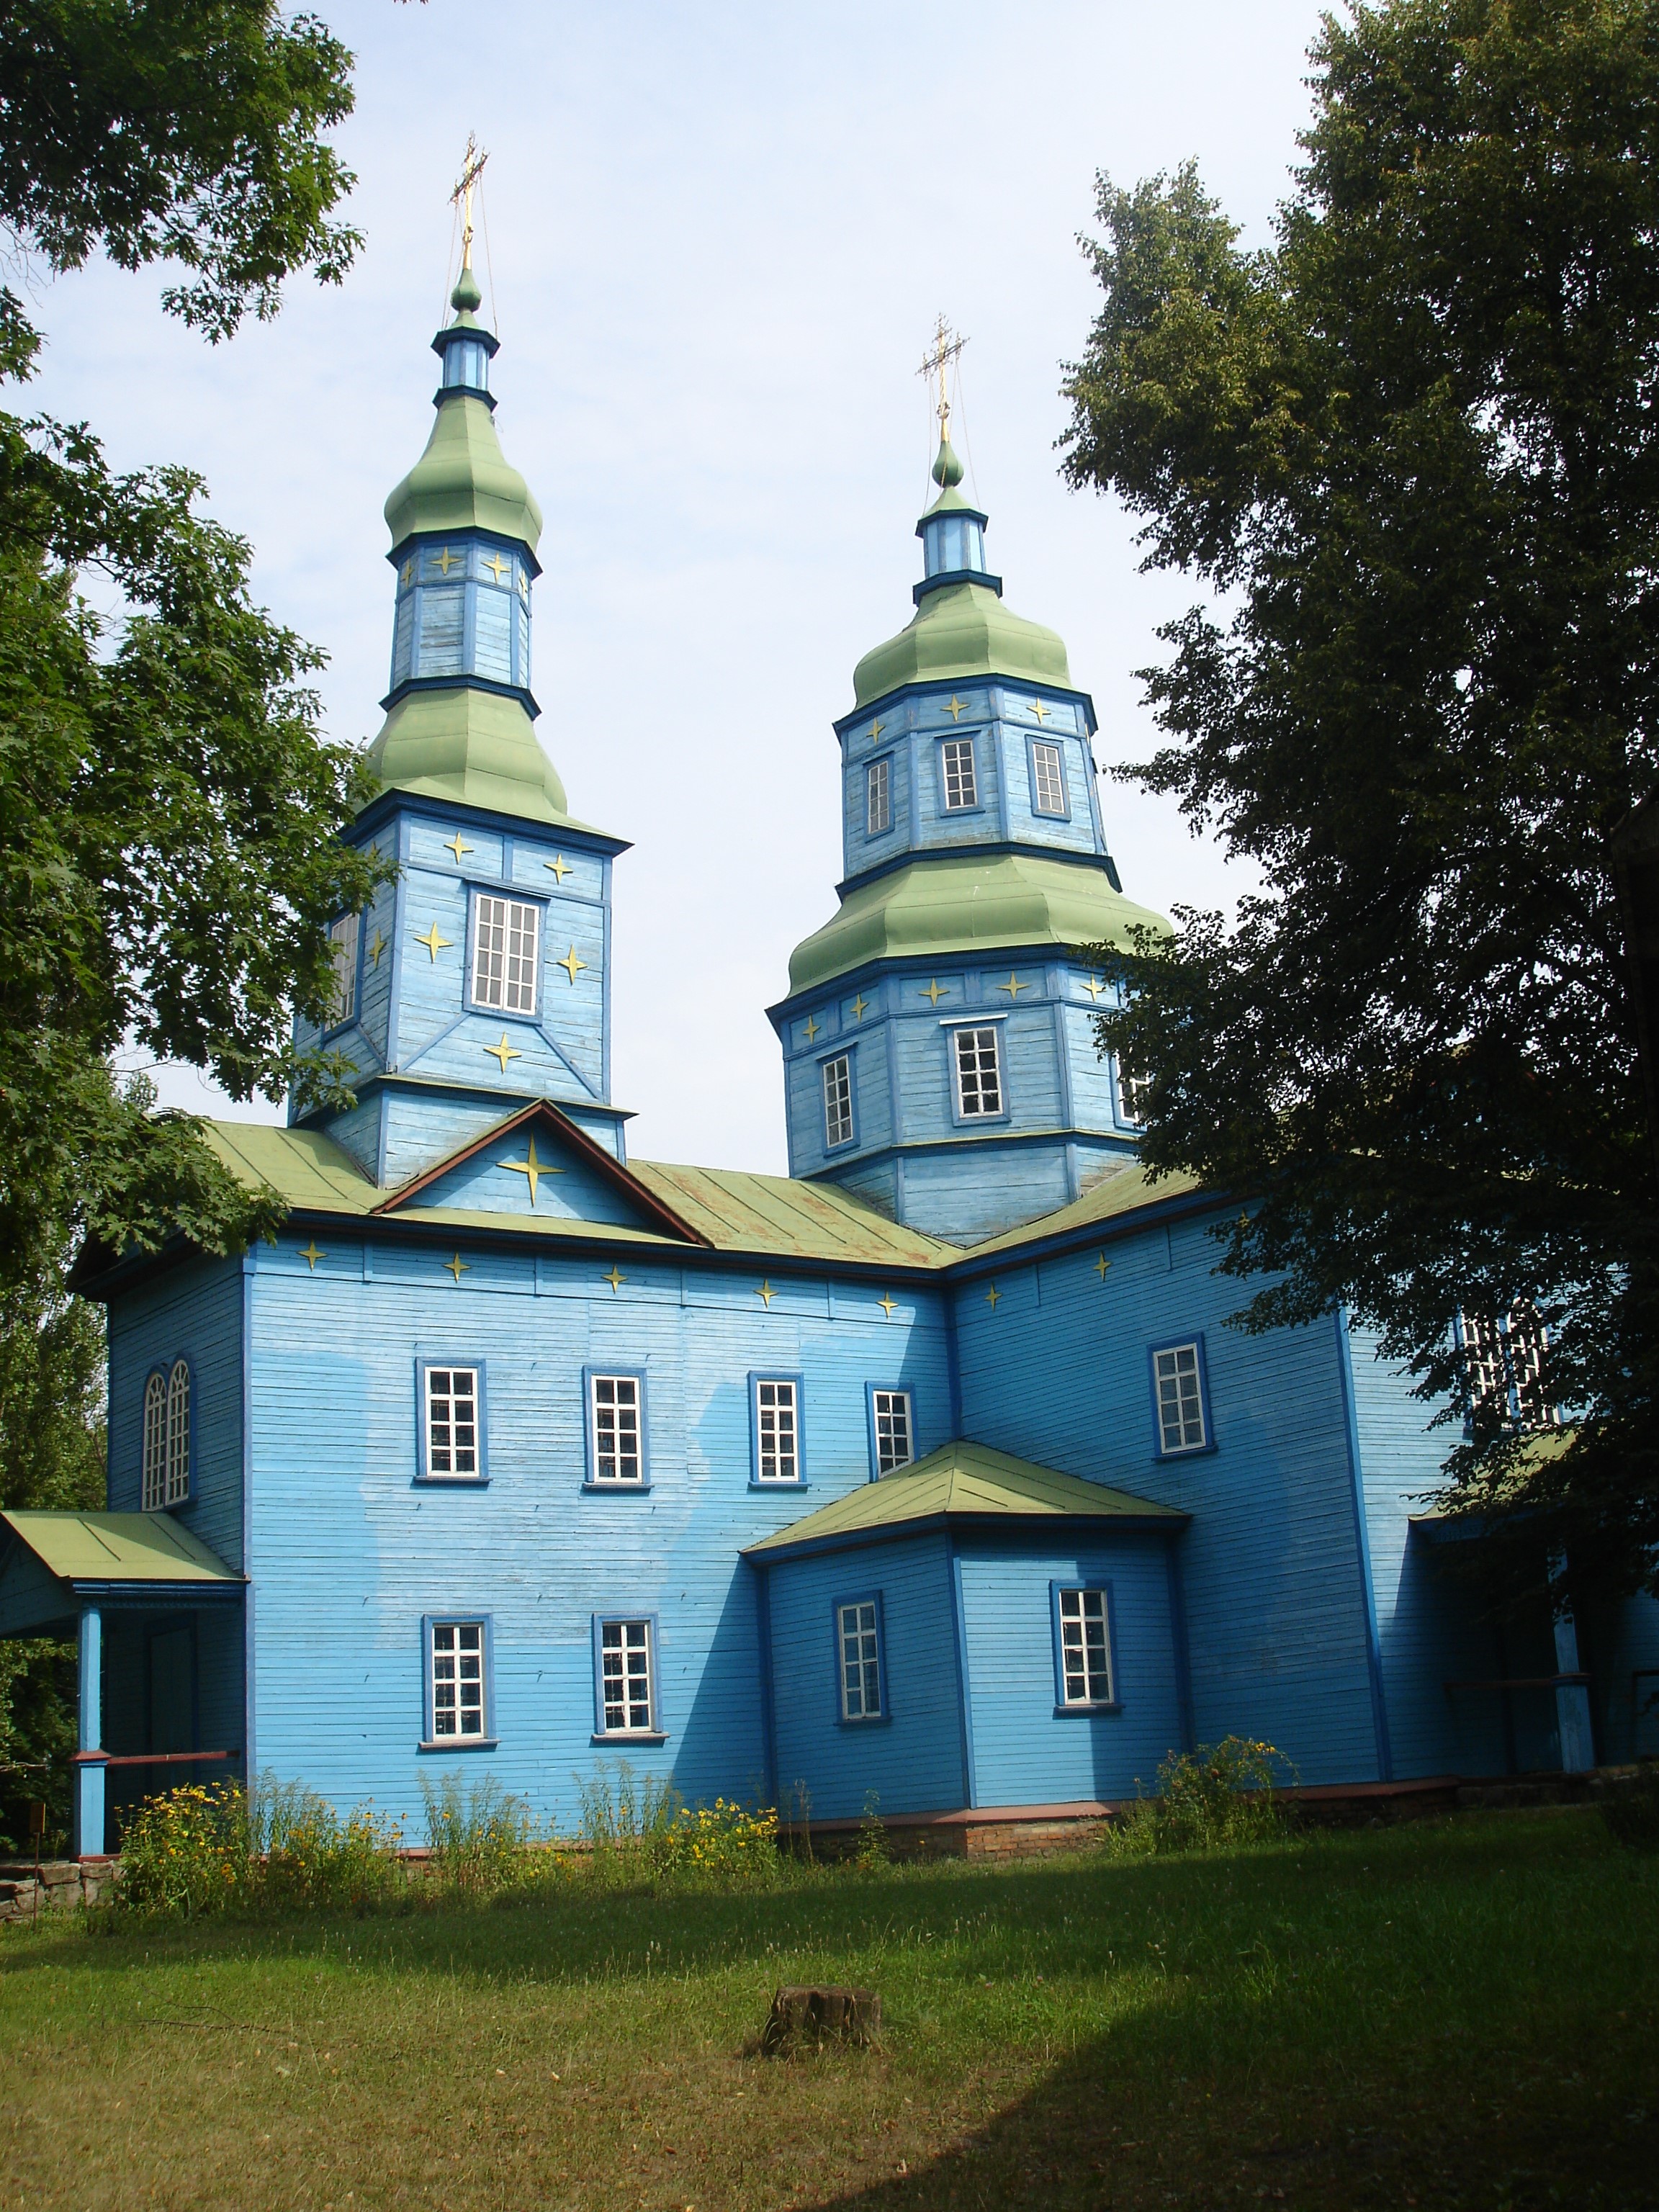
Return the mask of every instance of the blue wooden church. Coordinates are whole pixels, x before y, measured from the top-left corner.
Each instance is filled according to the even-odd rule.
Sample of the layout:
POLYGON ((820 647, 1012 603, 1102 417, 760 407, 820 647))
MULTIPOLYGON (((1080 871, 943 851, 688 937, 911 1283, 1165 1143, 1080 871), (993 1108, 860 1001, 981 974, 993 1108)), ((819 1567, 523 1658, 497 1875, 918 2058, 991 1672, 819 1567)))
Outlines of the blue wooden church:
MULTIPOLYGON (((386 718, 369 754, 380 789, 352 833, 397 860, 396 884, 335 927, 338 999, 325 1036, 356 1068, 355 1110, 213 1129, 222 1158, 288 1202, 286 1231, 237 1260, 176 1249, 119 1261, 88 1285, 110 1315, 108 1511, 4 1517, 0 1633, 79 1636, 78 1848, 103 1850, 123 1806, 173 1779, 264 1771, 417 1821, 422 1775, 487 1772, 568 1830, 580 1777, 620 1756, 696 1799, 805 1796, 823 1822, 881 1814, 962 1841, 978 1826, 1081 1819, 1132 1793, 1169 1750, 1237 1732, 1272 1741, 1311 1785, 1585 1766, 1659 1743, 1639 1692, 1659 1654, 1653 1606, 1597 1619, 1492 1626, 1432 1513, 1442 1434, 1345 1319, 1255 1339, 1223 1325, 1239 1293, 1212 1273, 1216 1196, 1138 1170, 1134 1094, 1094 1042, 1111 987, 1078 953, 1149 917, 1123 894, 1097 797, 1093 710, 1055 634, 1008 611, 943 419, 911 620, 860 661, 839 735, 845 872, 832 917, 795 951, 772 1018, 783 1058, 788 1178, 635 1161, 611 1086, 611 876, 624 841, 577 819, 538 732, 531 647, 540 511, 499 444, 479 290, 463 268, 425 452, 386 504, 395 586, 386 718)), ((1522 1332, 1492 1338, 1493 1382, 1528 1413, 1522 1332)))

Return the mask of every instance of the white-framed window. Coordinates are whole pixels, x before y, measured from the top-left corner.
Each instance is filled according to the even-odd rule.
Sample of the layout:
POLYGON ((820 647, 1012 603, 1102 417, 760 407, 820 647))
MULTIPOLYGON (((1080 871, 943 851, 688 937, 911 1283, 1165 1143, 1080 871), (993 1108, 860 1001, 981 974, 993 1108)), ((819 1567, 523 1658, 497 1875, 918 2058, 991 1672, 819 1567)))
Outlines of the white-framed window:
POLYGON ((1035 812, 1040 815, 1064 817, 1068 811, 1061 747, 1056 743, 1036 739, 1031 747, 1035 812))
POLYGON ((429 1682, 431 1740, 436 1741, 477 1741, 487 1737, 486 1660, 487 1644, 485 1623, 478 1620, 434 1620, 428 1622, 429 1682))
POLYGON ((143 1510, 156 1510, 187 1501, 190 1490, 190 1372, 185 1360, 179 1358, 165 1372, 158 1369, 146 1381, 143 1407, 141 1498, 143 1510))
POLYGON ((1200 1346, 1194 1341, 1157 1349, 1153 1355, 1160 1451, 1167 1455, 1204 1449, 1208 1442, 1200 1346))
POLYGON ((1114 1703, 1107 1592, 1102 1588, 1061 1588, 1056 1593, 1060 1650, 1061 1703, 1066 1705, 1096 1705, 1114 1703))
POLYGON ((655 1733, 652 1624, 649 1619, 603 1620, 599 1625, 601 1733, 607 1735, 641 1735, 655 1733))
POLYGON ((978 805, 973 740, 969 738, 945 739, 941 747, 945 810, 952 811, 970 809, 978 805))
POLYGON ((479 1408, 478 1371, 475 1367, 428 1367, 425 1370, 425 1413, 427 1439, 427 1472, 431 1475, 477 1476, 481 1471, 478 1413, 479 1408))
POLYGON ((799 1479, 799 1385, 795 1379, 757 1377, 755 1383, 755 1474, 757 1481, 796 1483, 799 1479))
POLYGON ((355 1018, 361 917, 354 913, 335 921, 328 931, 334 974, 331 1020, 336 1024, 344 1024, 355 1018))
POLYGON ((1498 1319, 1464 1311, 1458 1319, 1471 1401, 1474 1406, 1493 1401, 1500 1416, 1527 1430, 1553 1426, 1557 1411, 1546 1399, 1543 1370, 1549 1339, 1546 1325, 1531 1300, 1522 1300, 1498 1319))
POLYGON ((911 1463, 914 1457, 914 1436, 910 1395, 906 1391, 876 1389, 872 1391, 872 1414, 874 1434, 874 1455, 878 1476, 885 1475, 911 1463))
POLYGON ((643 1475, 641 1385, 637 1376, 593 1374, 589 1378, 592 1467, 591 1480, 596 1484, 627 1485, 641 1483, 643 1475))
POLYGON ((872 837, 884 833, 890 828, 890 758, 883 757, 869 763, 866 773, 866 834, 872 837))
POLYGON ((1120 1114, 1122 1119, 1132 1125, 1139 1126, 1144 1120, 1145 1105, 1148 1087, 1146 1078, 1127 1065, 1120 1054, 1115 1057, 1120 1114))
POLYGON ((854 1134, 853 1099, 849 1054, 842 1054, 823 1063, 822 1076, 826 1149, 832 1149, 852 1141, 854 1134))
POLYGON ((473 900, 472 1000, 477 1005, 527 1015, 536 1012, 538 990, 540 908, 535 903, 478 891, 473 900))
POLYGON ((951 1032, 953 1069, 957 1117, 964 1119, 1000 1115, 1004 1109, 1000 1077, 998 1033, 994 1024, 982 1027, 957 1027, 951 1032))
POLYGON ((842 1717, 848 1721, 879 1718, 882 1712, 880 1628, 879 1610, 875 1598, 839 1603, 836 1608, 838 1659, 842 1717))

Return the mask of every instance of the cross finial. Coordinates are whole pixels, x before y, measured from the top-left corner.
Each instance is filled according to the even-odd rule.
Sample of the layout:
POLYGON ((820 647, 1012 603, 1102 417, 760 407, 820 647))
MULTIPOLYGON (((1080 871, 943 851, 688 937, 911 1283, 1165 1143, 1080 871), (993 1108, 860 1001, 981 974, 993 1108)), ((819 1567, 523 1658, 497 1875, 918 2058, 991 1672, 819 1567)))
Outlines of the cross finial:
POLYGON ((967 341, 964 336, 954 332, 943 313, 939 315, 933 346, 926 355, 916 374, 929 384, 936 374, 939 391, 936 408, 940 424, 941 440, 948 437, 950 406, 946 374, 951 364, 957 359, 967 341))
POLYGON ((470 267, 471 246, 474 235, 473 200, 475 188, 489 158, 488 151, 477 149, 475 135, 470 132, 460 177, 451 196, 452 204, 461 202, 463 211, 463 267, 470 267))

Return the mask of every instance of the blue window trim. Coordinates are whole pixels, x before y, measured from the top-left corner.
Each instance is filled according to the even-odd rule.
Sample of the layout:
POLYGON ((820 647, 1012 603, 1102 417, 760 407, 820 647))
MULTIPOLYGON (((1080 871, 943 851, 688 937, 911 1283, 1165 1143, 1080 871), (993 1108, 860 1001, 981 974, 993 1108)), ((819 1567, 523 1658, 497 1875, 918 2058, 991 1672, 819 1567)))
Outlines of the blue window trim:
POLYGON ((466 900, 464 945, 463 1003, 466 1012, 508 1023, 515 1021, 536 1030, 545 1011, 550 950, 547 926, 549 918, 548 901, 538 891, 503 880, 487 880, 470 874, 461 878, 466 900), (533 905, 538 909, 536 1005, 529 1012, 483 1004, 473 996, 473 945, 477 927, 477 904, 480 896, 505 898, 517 903, 533 905))
POLYGON ((896 782, 895 770, 896 751, 890 746, 867 757, 862 764, 864 782, 863 842, 866 844, 893 836, 897 827, 897 813, 894 802, 896 782), (872 831, 869 827, 869 805, 870 778, 877 764, 885 762, 887 768, 888 822, 884 829, 872 831))
POLYGON ((1030 811, 1034 819, 1051 821, 1070 821, 1072 817, 1070 783, 1065 740, 1059 732, 1048 734, 1028 731, 1026 734, 1030 811), (1055 749, 1059 757, 1064 805, 1059 812, 1040 807, 1038 803, 1034 750, 1040 743, 1055 749))
POLYGON ((586 1364, 581 1370, 582 1415, 584 1445, 584 1492, 592 1495, 620 1496, 647 1493, 652 1486, 649 1449, 648 1379, 645 1368, 617 1364, 586 1364), (596 1480, 595 1463, 592 1382, 596 1377, 633 1379, 638 1383, 641 1477, 637 1482, 596 1480))
POLYGON ((487 1376, 487 1363, 482 1356, 459 1354, 452 1358, 421 1358, 415 1362, 416 1454, 416 1471, 413 1481, 420 1486, 471 1488, 487 1487, 489 1482, 487 1376), (432 1474, 428 1465, 429 1440, 426 1397, 426 1375, 432 1369, 471 1369, 477 1374, 477 1413, 478 1443, 478 1471, 477 1474, 432 1474))
POLYGON ((1089 1717, 1121 1712, 1123 1707, 1113 1589, 1110 1579, 1051 1579, 1049 1589, 1056 1717, 1089 1717), (1069 1703, 1066 1700, 1060 1610, 1061 1591, 1099 1591, 1104 1595, 1109 1675, 1112 1695, 1108 1700, 1069 1703))
POLYGON ((764 1492, 793 1492, 809 1487, 805 1474, 805 1399, 804 1375, 773 1368, 750 1371, 749 1377, 750 1431, 750 1488, 764 1492), (762 1479, 759 1473, 759 1425, 758 1386, 763 1382, 793 1383, 795 1392, 797 1475, 792 1479, 762 1479))
POLYGON ((420 1753, 460 1753, 495 1750, 498 1746, 495 1699, 493 1644, 493 1615, 484 1611, 456 1607, 422 1615, 421 1625, 422 1735, 417 1749, 420 1753), (483 1626, 484 1736, 434 1738, 432 1702, 432 1631, 436 1625, 477 1624, 483 1626))
MULTIPOLYGON (((368 908, 357 912, 358 932, 355 959, 353 1011, 349 1016, 325 1024, 319 1034, 324 1042, 361 1024, 364 985, 364 962, 368 933, 363 925, 369 916, 368 908)), ((334 916, 331 927, 350 917, 346 913, 334 916)))
POLYGON ((855 1730, 891 1723, 887 1664, 887 1649, 883 1591, 866 1589, 853 1593, 843 1593, 832 1599, 830 1611, 834 1664, 833 1688, 836 1726, 855 1730), (842 1609, 854 1604, 874 1604, 876 1613, 878 1680, 879 1711, 875 1714, 849 1718, 844 1711, 841 1621, 842 1609))
POLYGON ((968 1015, 939 1018, 939 1026, 946 1043, 945 1079, 947 1108, 952 1127, 967 1129, 1007 1124, 1011 1119, 1009 1096, 1009 1059, 1005 1039, 999 1028, 997 1041, 998 1074, 1001 1108, 997 1114, 963 1115, 959 1109, 957 1073, 953 1032, 962 1030, 997 1026, 1008 1019, 1008 1010, 990 1008, 968 1015))
POLYGON ((189 1354, 180 1350, 162 1360, 154 1362, 146 1369, 139 1396, 139 1462, 138 1476, 139 1504, 142 1510, 143 1493, 143 1459, 145 1403, 151 1378, 159 1374, 166 1388, 175 1368, 182 1363, 185 1368, 188 1389, 187 1453, 187 1488, 184 1498, 150 1510, 173 1511, 196 1502, 198 1492, 198 1375, 189 1354))
POLYGON ((870 1478, 873 1482, 882 1479, 879 1470, 874 1396, 878 1390, 904 1395, 908 1401, 909 1409, 911 1457, 906 1465, 912 1465, 924 1455, 919 1449, 915 1390, 901 1382, 866 1381, 866 1387, 870 1478))
POLYGON ((965 729, 949 728, 932 733, 935 741, 935 775, 937 816, 939 820, 955 820, 984 813, 988 810, 984 791, 984 765, 976 727, 965 729), (946 781, 943 761, 943 746, 951 742, 967 742, 972 749, 975 797, 973 805, 952 808, 946 805, 946 781))
POLYGON ((668 1740, 662 1724, 659 1615, 654 1612, 613 1610, 591 1615, 593 1691, 594 1694, 592 1743, 661 1744, 668 1740), (648 1731, 607 1730, 605 1725, 603 1682, 602 1630, 607 1625, 642 1620, 647 1624, 650 1671, 652 1726, 648 1731))
POLYGON ((1218 1449, 1209 1386, 1204 1332, 1196 1330, 1148 1345, 1147 1370, 1152 1424, 1153 1460, 1163 1462, 1192 1459, 1213 1454, 1218 1449), (1196 1348, 1200 1405, 1206 1437, 1203 1444, 1168 1450, 1164 1448, 1162 1425, 1159 1412, 1156 1360, 1158 1353, 1191 1346, 1196 1348))
POLYGON ((860 1120, 857 1060, 857 1040, 842 1039, 830 1049, 816 1055, 819 1149, 826 1158, 857 1149, 860 1143, 860 1120), (828 1142, 824 1092, 824 1072, 834 1060, 844 1057, 848 1060, 852 1123, 852 1135, 832 1146, 828 1142))

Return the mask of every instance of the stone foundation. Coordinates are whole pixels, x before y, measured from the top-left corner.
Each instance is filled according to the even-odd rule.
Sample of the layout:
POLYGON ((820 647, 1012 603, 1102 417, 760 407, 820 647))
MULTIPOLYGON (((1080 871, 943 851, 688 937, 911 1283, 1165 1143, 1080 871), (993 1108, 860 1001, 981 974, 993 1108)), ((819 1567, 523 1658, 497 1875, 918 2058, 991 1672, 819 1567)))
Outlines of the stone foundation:
POLYGON ((114 1857, 44 1861, 37 1867, 33 1861, 0 1861, 0 1924, 33 1922, 44 1914, 109 1902, 119 1863, 114 1857))

